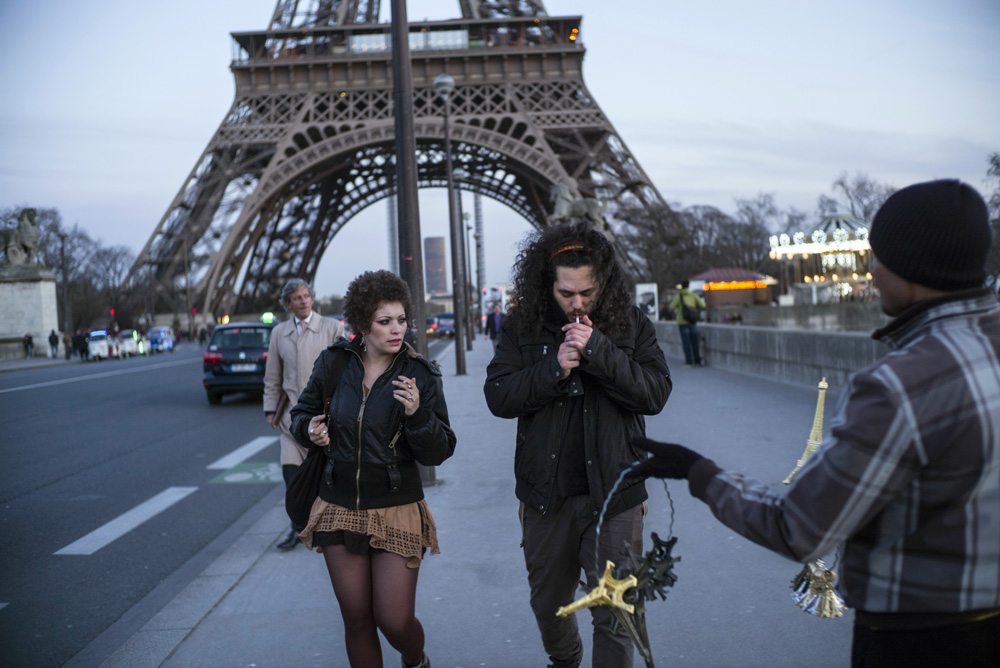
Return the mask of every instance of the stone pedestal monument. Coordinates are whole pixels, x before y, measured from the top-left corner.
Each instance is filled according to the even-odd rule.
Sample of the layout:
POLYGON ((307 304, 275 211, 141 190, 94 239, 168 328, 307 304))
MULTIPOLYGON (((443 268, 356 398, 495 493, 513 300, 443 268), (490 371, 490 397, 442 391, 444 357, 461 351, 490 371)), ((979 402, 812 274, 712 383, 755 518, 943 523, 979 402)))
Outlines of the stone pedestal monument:
POLYGON ((54 272, 38 264, 37 231, 35 227, 36 211, 32 209, 24 209, 20 214, 17 228, 0 230, 0 251, 4 252, 0 263, 0 358, 25 357, 23 342, 25 334, 31 334, 34 340, 34 355, 39 356, 49 356, 48 336, 53 329, 59 332, 58 313, 54 272))

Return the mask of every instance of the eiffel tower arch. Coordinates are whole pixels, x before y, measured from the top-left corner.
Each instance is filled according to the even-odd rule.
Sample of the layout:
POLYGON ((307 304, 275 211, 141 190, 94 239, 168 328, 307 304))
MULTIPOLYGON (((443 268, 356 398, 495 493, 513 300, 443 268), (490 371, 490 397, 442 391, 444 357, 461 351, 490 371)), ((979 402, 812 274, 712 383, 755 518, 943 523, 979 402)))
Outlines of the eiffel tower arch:
MULTIPOLYGON (((324 252, 336 249, 336 235, 355 214, 394 192, 394 135, 389 23, 378 24, 379 0, 279 0, 267 30, 232 33, 235 101, 139 255, 131 276, 154 287, 162 303, 176 311, 189 279, 194 303, 203 313, 245 312, 272 307, 283 282, 292 276, 312 281, 324 252)), ((445 71, 455 79, 449 122, 453 160, 474 175, 458 187, 495 199, 513 209, 535 227, 545 226, 552 209, 548 194, 553 183, 567 186, 572 196, 603 199, 609 218, 622 207, 660 204, 662 198, 583 83, 582 16, 548 17, 541 0, 459 0, 462 18, 409 24, 419 188, 446 186, 443 107, 433 89, 433 78, 445 71)), ((613 221, 613 231, 628 222, 613 221)))

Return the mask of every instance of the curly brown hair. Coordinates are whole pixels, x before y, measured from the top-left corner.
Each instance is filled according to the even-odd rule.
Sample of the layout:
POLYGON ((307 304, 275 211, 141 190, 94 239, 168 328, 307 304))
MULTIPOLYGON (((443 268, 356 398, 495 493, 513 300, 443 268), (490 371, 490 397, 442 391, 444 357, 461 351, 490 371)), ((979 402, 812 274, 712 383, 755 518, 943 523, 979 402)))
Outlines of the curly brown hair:
POLYGON ((565 322, 565 318, 555 301, 553 291, 557 266, 573 267, 590 266, 600 288, 595 308, 590 317, 596 328, 612 338, 625 332, 630 322, 629 313, 631 306, 631 286, 629 278, 619 264, 614 246, 604 235, 585 222, 574 222, 549 227, 529 234, 522 243, 513 270, 513 293, 517 299, 517 304, 510 312, 511 324, 519 335, 538 335, 545 321, 565 322))
POLYGON ((399 276, 387 270, 366 271, 357 277, 349 284, 344 303, 344 316, 354 331, 363 334, 369 332, 375 313, 382 304, 396 302, 403 304, 408 324, 412 319, 412 311, 409 288, 399 276))

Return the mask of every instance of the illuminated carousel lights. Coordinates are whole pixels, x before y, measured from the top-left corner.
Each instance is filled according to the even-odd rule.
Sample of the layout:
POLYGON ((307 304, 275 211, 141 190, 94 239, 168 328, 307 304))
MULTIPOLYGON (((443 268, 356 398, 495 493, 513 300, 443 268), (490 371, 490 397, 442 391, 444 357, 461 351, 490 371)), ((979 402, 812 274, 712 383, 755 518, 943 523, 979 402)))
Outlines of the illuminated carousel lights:
POLYGON ((869 230, 862 222, 849 216, 827 216, 810 232, 796 232, 791 235, 785 233, 769 236, 770 255, 771 259, 779 259, 783 256, 790 260, 797 256, 807 257, 812 254, 824 254, 832 252, 858 253, 862 256, 870 247, 868 240, 869 230))

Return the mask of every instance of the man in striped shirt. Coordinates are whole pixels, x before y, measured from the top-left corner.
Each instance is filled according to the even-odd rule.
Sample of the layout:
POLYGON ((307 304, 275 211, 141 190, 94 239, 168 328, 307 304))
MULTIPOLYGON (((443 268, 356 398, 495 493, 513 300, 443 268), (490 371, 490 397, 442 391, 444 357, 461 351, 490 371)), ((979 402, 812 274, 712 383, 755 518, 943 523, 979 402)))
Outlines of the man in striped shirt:
POLYGON ((855 612, 852 666, 995 666, 1000 654, 1000 307, 992 290, 983 287, 991 234, 985 202, 973 188, 954 179, 915 184, 892 195, 876 215, 871 228, 872 270, 885 312, 896 319, 873 335, 891 348, 889 355, 853 375, 831 422, 830 434, 786 489, 777 490, 716 465, 713 461, 682 446, 643 440, 635 443, 654 454, 630 474, 689 479, 690 493, 705 502, 720 521, 754 542, 796 560, 807 563, 843 546, 839 590, 855 612))

